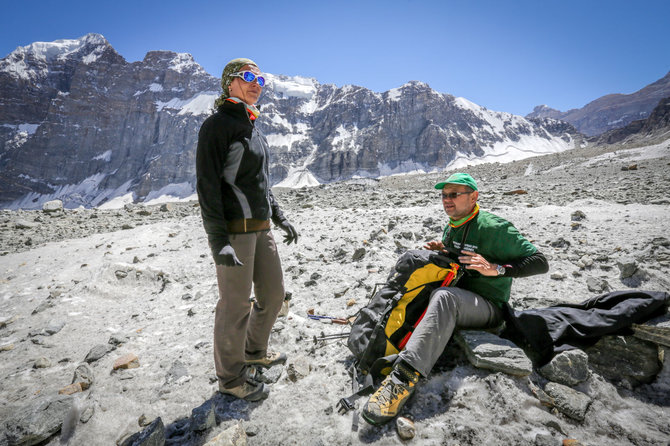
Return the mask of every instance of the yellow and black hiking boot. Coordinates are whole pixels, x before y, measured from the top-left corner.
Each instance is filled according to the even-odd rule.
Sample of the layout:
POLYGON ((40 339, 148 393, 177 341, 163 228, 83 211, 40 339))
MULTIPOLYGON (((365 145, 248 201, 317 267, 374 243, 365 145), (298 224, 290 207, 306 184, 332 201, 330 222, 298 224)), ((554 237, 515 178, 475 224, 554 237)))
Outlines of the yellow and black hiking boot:
POLYGON ((259 366, 265 368, 269 368, 275 365, 282 364, 286 362, 287 358, 286 354, 277 352, 268 351, 264 357, 256 359, 245 359, 246 366, 247 365, 259 366))
POLYGON ((370 396, 361 413, 363 418, 369 423, 373 425, 381 425, 395 418, 400 412, 405 404, 410 398, 415 390, 415 386, 419 379, 420 374, 407 365, 398 362, 390 373, 384 380, 379 388, 370 396))

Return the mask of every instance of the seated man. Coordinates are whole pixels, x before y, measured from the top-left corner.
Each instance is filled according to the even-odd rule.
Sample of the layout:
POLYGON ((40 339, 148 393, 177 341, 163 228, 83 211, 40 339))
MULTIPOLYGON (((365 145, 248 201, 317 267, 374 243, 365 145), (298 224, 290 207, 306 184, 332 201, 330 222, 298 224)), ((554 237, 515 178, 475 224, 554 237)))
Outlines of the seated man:
POLYGON ((502 321, 501 305, 509 300, 512 278, 548 272, 547 259, 507 220, 479 209, 477 183, 468 173, 456 173, 434 187, 441 190, 442 203, 450 222, 445 228, 442 241, 430 241, 423 247, 432 250, 444 250, 457 255, 459 263, 467 270, 455 287, 438 288, 432 293, 426 313, 399 356, 391 372, 365 404, 362 413, 363 418, 371 424, 379 425, 389 421, 399 414, 402 408, 411 396, 420 377, 426 378, 446 346, 456 328, 483 328, 499 325, 502 321))

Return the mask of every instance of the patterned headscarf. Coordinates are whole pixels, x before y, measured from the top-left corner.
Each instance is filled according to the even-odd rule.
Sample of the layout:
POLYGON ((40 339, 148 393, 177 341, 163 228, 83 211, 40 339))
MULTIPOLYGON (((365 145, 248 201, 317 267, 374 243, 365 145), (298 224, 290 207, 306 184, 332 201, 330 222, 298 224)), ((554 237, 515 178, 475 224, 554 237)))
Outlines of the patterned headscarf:
POLYGON ((222 73, 221 80, 221 84, 223 91, 222 95, 215 100, 215 108, 217 108, 223 104, 226 99, 230 97, 229 87, 234 78, 230 75, 239 71, 244 65, 252 65, 258 68, 258 65, 253 60, 246 58, 237 58, 228 62, 222 73))

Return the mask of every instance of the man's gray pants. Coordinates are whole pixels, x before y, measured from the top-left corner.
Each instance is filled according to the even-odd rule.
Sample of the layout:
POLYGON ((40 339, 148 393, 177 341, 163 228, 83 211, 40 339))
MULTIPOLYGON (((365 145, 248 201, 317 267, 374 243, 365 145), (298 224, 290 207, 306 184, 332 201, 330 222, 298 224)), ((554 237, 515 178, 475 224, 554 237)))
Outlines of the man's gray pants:
POLYGON ((225 389, 242 385, 246 379, 245 359, 256 359, 265 357, 270 333, 284 299, 284 285, 280 259, 274 239, 270 231, 262 231, 242 234, 229 234, 230 243, 243 266, 228 267, 221 265, 216 266, 219 295, 219 299, 216 307, 214 329, 214 353, 216 373, 220 383, 225 389), (249 301, 253 284, 255 301, 252 307, 249 301))
POLYGON ((444 350, 456 328, 484 328, 498 325, 502 320, 502 313, 501 309, 484 298, 473 292, 455 287, 436 289, 431 295, 427 310, 423 318, 414 331, 403 351, 400 352, 398 360, 402 360, 411 366, 423 376, 427 377, 436 362, 444 350))

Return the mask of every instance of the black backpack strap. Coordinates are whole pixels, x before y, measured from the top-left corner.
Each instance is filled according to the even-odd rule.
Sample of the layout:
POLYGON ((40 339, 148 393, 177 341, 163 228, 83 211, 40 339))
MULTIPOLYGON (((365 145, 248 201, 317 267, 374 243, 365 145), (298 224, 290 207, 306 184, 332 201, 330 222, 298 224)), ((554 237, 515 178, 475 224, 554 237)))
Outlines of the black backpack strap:
MULTIPOLYGON (((385 357, 379 358, 371 365, 369 372, 363 376, 362 382, 359 388, 359 383, 355 364, 351 365, 352 379, 352 389, 355 392, 346 398, 341 398, 337 404, 338 413, 343 414, 355 408, 355 402, 359 397, 371 394, 375 390, 374 381, 375 377, 382 376, 381 372, 384 368, 393 366, 398 356, 396 353, 385 357)), ((357 412, 353 415, 357 418, 357 412)), ((357 420, 353 422, 356 424, 357 420)))

